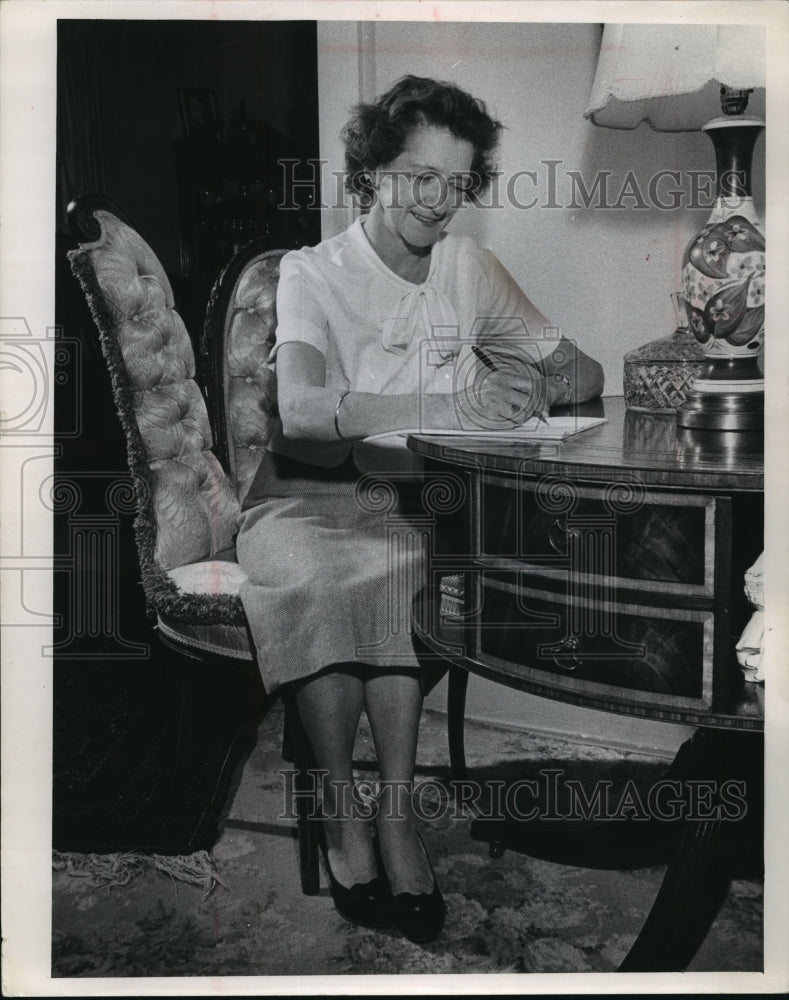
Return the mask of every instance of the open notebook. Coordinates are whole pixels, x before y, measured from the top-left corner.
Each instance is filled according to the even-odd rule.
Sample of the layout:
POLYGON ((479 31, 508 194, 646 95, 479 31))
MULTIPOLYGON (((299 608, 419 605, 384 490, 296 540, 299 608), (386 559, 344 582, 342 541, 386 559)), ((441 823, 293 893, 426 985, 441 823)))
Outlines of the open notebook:
POLYGON ((413 428, 373 435, 363 440, 367 442, 386 442, 391 445, 400 440, 404 443, 408 435, 414 434, 444 437, 459 437, 499 441, 531 442, 564 440, 607 422, 605 417, 560 416, 551 416, 546 423, 534 416, 518 427, 501 430, 449 430, 413 428))

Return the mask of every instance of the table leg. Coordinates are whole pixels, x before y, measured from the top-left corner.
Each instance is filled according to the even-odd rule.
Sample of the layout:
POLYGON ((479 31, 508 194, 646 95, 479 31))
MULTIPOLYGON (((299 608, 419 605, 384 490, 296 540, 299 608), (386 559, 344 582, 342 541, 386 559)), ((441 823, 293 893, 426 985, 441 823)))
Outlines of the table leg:
POLYGON ((764 796, 763 781, 763 741, 760 734, 743 736, 702 730, 697 736, 701 745, 700 757, 719 783, 734 780, 741 782, 746 808, 738 820, 722 820, 720 816, 702 820, 690 818, 684 823, 679 846, 668 867, 656 899, 638 936, 618 971, 679 971, 686 967, 703 941, 725 897, 732 877, 757 877, 763 873, 764 796))
POLYGON ((448 717, 447 721, 450 765, 453 780, 460 781, 467 780, 467 770, 465 757, 464 734, 465 705, 468 680, 468 672, 460 668, 451 666, 449 670, 448 681, 447 707, 448 717))
POLYGON ((727 892, 730 879, 720 867, 721 839, 721 821, 686 822, 678 853, 669 865, 654 904, 633 946, 619 968, 619 972, 658 972, 683 970, 692 959, 706 935, 727 892))

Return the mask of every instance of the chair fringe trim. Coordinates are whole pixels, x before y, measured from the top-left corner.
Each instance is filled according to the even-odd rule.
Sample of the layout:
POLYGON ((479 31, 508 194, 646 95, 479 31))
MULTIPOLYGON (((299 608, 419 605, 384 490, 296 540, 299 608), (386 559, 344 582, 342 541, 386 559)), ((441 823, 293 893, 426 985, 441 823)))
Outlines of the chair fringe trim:
POLYGON ((125 852, 102 854, 53 851, 53 871, 86 880, 92 888, 117 888, 132 885, 144 877, 147 870, 153 870, 168 876, 173 880, 193 885, 202 889, 203 898, 207 898, 218 884, 224 886, 211 853, 204 850, 188 855, 165 855, 125 852))

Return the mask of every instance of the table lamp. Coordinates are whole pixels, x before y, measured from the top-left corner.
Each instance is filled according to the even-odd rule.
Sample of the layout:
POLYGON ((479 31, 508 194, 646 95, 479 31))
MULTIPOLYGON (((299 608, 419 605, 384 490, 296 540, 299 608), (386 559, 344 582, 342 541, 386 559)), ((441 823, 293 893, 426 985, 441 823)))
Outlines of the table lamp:
POLYGON ((691 383, 677 412, 677 426, 710 430, 761 430, 764 422, 764 380, 763 375, 765 238, 751 195, 751 165, 755 142, 766 126, 760 115, 745 113, 749 102, 761 111, 765 95, 764 28, 750 25, 671 25, 607 24, 604 28, 597 70, 585 117, 603 128, 634 129, 643 121, 658 131, 703 131, 712 139, 716 160, 716 194, 711 216, 687 246, 682 261, 681 286, 690 328, 704 351, 704 363, 691 383))

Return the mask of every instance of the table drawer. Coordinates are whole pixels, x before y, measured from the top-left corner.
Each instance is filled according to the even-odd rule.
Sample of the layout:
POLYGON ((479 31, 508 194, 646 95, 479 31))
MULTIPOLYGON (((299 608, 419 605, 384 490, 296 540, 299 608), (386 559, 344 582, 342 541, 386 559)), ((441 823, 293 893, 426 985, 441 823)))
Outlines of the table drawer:
POLYGON ((709 708, 713 699, 714 614, 711 610, 658 607, 609 600, 602 591, 597 599, 574 600, 572 595, 561 595, 524 586, 518 575, 497 573, 495 579, 484 574, 480 575, 473 625, 476 660, 508 673, 538 679, 550 687, 566 687, 601 694, 606 693, 632 701, 635 694, 646 703, 709 708))
POLYGON ((646 493, 636 484, 618 484, 608 487, 581 486, 552 479, 525 481, 482 475, 479 500, 479 557, 503 565, 512 559, 522 566, 541 567, 546 574, 572 571, 574 575, 603 578, 610 583, 650 591, 663 591, 711 598, 714 594, 716 539, 721 520, 729 515, 728 500, 689 493, 646 493))

